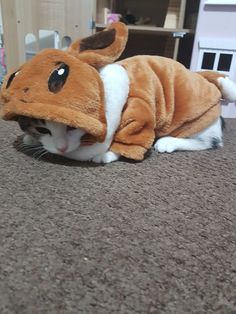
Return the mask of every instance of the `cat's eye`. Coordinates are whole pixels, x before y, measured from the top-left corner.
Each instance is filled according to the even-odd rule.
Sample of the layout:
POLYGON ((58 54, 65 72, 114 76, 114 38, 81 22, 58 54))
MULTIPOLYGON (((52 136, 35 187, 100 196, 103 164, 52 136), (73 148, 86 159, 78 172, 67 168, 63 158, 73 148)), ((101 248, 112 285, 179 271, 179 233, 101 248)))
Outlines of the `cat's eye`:
POLYGON ((67 79, 69 72, 69 66, 64 63, 61 63, 60 67, 59 67, 51 73, 51 74, 48 81, 48 87, 49 91, 53 93, 57 93, 61 90, 65 83, 67 79))
POLYGON ((46 134, 44 135, 48 134, 51 135, 51 131, 49 129, 42 127, 35 127, 36 131, 40 133, 41 134, 46 134))
POLYGON ((15 71, 17 72, 12 73, 9 78, 7 82, 6 88, 7 90, 10 86, 13 80, 19 72, 20 71, 15 71))
POLYGON ((67 126, 67 131, 72 131, 76 129, 75 127, 67 126))

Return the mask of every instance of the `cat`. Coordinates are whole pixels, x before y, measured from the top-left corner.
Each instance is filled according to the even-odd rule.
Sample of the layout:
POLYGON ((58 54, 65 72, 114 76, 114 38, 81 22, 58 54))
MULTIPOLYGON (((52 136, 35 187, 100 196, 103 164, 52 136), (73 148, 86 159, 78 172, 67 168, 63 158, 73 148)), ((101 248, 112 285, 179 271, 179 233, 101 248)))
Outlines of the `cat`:
MULTIPOLYGON (((97 142, 91 145, 81 145, 82 138, 85 134, 84 130, 74 128, 57 122, 49 121, 21 116, 17 119, 20 127, 25 133, 23 142, 26 147, 39 148, 43 154, 47 152, 64 156, 71 159, 83 161, 92 161, 96 163, 109 163, 119 159, 120 155, 109 150, 111 144, 115 133, 119 125, 122 112, 128 96, 129 90, 129 79, 125 70, 120 65, 112 64, 105 67, 99 72, 104 85, 106 105, 107 134, 104 142, 100 143, 97 142)), ((222 131, 223 121, 220 117, 214 123, 205 129, 191 137, 187 138, 179 138, 167 136, 157 139, 153 147, 156 152, 164 153, 165 152, 170 153, 183 150, 190 151, 204 150, 223 146, 222 131)), ((225 78, 220 78, 222 81, 222 90, 226 85, 225 92, 235 90, 235 85, 225 78)))
MULTIPOLYGON (((81 146, 81 138, 85 133, 83 130, 74 128, 60 123, 21 116, 17 119, 20 127, 25 133, 23 140, 23 143, 28 147, 34 147, 36 149, 42 150, 42 154, 48 152, 64 156, 71 159, 86 161, 87 159, 97 163, 107 163, 118 160, 120 156, 117 154, 107 150, 110 148, 104 143, 97 143, 87 146, 81 146)), ((179 150, 185 150, 192 151, 209 149, 223 146, 222 131, 224 124, 223 119, 216 119, 218 120, 206 129, 190 138, 185 138, 165 137, 158 139, 154 145, 155 151, 162 153, 166 152, 169 153, 179 150)))

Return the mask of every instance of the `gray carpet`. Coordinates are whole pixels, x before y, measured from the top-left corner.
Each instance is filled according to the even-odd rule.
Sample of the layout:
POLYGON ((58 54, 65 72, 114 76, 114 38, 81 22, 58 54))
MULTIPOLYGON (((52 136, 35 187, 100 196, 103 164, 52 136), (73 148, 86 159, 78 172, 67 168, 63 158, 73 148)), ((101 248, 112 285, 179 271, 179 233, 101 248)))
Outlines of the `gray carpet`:
POLYGON ((125 160, 102 166, 50 158, 39 161, 16 150, 16 139, 21 133, 14 122, 0 122, 0 173, 1 177, 0 240, 0 313, 37 314, 50 314, 137 313, 168 314, 203 313, 236 314, 236 120, 227 120, 227 129, 225 133, 225 145, 224 149, 199 152, 180 152, 172 154, 158 154, 153 153, 140 163, 129 162, 125 160))

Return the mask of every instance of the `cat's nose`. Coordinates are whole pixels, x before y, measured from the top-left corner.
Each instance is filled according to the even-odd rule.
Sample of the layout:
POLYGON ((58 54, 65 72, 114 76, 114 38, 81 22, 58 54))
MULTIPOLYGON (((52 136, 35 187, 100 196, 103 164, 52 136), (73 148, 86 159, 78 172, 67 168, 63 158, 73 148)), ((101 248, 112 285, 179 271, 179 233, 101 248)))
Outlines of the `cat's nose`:
POLYGON ((57 146, 57 150, 61 153, 65 153, 68 148, 68 146, 66 143, 65 145, 58 147, 57 146))

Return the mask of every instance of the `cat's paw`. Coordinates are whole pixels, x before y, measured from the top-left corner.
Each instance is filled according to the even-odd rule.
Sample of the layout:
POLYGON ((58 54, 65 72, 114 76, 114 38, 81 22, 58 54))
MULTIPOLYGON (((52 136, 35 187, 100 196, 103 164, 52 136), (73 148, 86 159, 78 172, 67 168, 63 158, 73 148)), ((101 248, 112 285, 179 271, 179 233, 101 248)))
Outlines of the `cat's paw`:
POLYGON ((23 143, 26 145, 30 145, 28 146, 33 145, 39 144, 38 143, 38 141, 30 135, 29 134, 25 134, 23 138, 23 143))
POLYGON ((177 150, 177 139, 173 137, 164 137, 159 139, 158 139, 154 145, 154 146, 155 151, 162 153, 168 152, 166 153, 171 153, 177 150))
POLYGON ((108 151, 108 152, 95 156, 92 160, 93 162, 98 163, 110 163, 118 160, 120 156, 120 155, 115 153, 111 151, 108 151))

